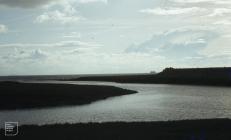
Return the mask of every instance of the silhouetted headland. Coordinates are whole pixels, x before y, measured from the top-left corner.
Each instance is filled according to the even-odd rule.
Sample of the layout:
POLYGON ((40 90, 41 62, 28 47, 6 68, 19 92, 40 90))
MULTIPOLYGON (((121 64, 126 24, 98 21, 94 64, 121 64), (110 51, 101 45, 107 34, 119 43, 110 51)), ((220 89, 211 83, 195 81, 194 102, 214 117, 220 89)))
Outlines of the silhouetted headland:
POLYGON ((223 68, 184 68, 180 69, 174 68, 167 68, 162 71, 162 72, 155 74, 130 75, 112 76, 94 76, 82 77, 74 79, 70 79, 68 80, 89 81, 106 81, 110 82, 129 83, 135 83, 166 84, 181 84, 198 85, 202 85, 223 86, 231 86, 231 69, 230 67, 227 67, 223 68))
MULTIPOLYGON (((230 132, 231 128, 231 120, 227 119, 210 119, 206 120, 186 120, 180 121, 158 122, 117 122, 97 123, 75 124, 59 124, 39 126, 33 125, 27 125, 19 127, 19 135, 9 138, 13 139, 34 140, 48 139, 51 140, 62 140, 66 139, 71 140, 231 140, 231 134, 230 132)), ((0 135, 0 139, 5 139, 4 135, 0 135)), ((4 130, 1 128, 0 133, 4 134, 4 130)))
POLYGON ((111 86, 105 86, 83 85, 60 84, 33 83, 29 83, 7 82, 0 82, 0 110, 10 109, 31 108, 51 107, 54 106, 77 105, 87 104, 92 102, 110 97, 123 95, 136 93, 136 91, 128 90, 115 87, 111 86))

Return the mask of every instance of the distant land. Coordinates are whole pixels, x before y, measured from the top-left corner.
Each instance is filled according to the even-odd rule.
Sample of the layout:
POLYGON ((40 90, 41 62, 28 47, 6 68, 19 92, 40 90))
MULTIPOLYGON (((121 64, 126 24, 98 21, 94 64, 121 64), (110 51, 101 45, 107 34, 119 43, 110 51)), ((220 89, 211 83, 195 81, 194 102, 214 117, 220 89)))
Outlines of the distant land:
POLYGON ((224 67, 202 68, 174 68, 170 67, 163 70, 162 72, 158 73, 143 74, 137 75, 128 75, 106 76, 84 76, 77 78, 70 79, 66 79, 66 80, 77 81, 105 81, 109 82, 128 83, 137 83, 158 84, 176 84, 197 85, 201 85, 222 86, 231 86, 231 67, 224 67))
POLYGON ((121 73, 119 74, 76 74, 60 75, 12 75, 4 76, 0 76, 0 81, 43 81, 52 80, 69 79, 73 79, 81 77, 96 76, 113 76, 130 75, 149 75, 149 73, 121 73))
POLYGON ((39 108, 59 106, 75 105, 79 105, 88 104, 94 101, 96 101, 111 97, 124 95, 136 93, 136 91, 129 90, 111 86, 105 86, 83 85, 61 84, 34 83, 29 83, 9 82, 0 82, 0 110, 16 109, 33 108, 39 108))

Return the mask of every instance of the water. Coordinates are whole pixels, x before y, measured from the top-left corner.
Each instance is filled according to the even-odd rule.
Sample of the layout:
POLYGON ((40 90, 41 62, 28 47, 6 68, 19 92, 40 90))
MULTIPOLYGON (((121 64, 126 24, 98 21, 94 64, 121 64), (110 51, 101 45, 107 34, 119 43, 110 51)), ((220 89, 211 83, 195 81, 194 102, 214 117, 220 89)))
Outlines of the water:
MULTIPOLYGON (((39 124, 37 125, 60 123, 96 122, 121 121, 161 121, 174 120, 191 119, 214 118, 231 118, 231 88, 225 87, 190 86, 176 85, 141 84, 121 84, 101 82, 65 82, 63 83, 82 84, 105 85, 112 85, 127 89, 136 90, 140 93, 130 95, 108 98, 108 99, 96 102, 87 105, 77 106, 61 107, 42 109, 33 109, 10 111, 0 111, 0 127, 3 127, 5 121, 16 121, 20 124, 39 124)), ((54 81, 50 81, 50 83, 61 83, 54 81)))

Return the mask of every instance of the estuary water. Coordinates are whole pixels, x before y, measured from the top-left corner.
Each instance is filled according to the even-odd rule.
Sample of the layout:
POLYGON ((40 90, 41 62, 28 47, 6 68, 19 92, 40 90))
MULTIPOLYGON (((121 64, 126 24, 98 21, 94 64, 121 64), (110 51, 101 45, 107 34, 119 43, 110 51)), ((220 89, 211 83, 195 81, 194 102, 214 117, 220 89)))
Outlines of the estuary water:
POLYGON ((60 123, 76 123, 83 122, 81 123, 92 122, 125 121, 129 122, 136 121, 163 121, 172 120, 193 119, 216 118, 231 118, 231 88, 225 87, 194 86, 178 85, 150 84, 123 84, 104 82, 75 82, 67 81, 63 82, 53 81, 42 81, 48 83, 55 83, 78 84, 103 85, 110 85, 126 89, 135 90, 139 92, 136 94, 114 97, 80 106, 71 106, 40 109, 26 109, 22 110, 0 111, 0 127, 4 127, 4 122, 11 121, 15 121, 19 123, 19 125, 26 124, 36 124, 38 125, 60 123))

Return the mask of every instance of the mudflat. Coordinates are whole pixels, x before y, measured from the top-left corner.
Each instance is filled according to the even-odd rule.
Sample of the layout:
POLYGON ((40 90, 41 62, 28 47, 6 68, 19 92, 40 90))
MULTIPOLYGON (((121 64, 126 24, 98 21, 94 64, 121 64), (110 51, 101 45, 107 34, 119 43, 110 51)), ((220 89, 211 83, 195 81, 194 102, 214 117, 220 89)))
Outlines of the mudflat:
POLYGON ((100 100, 111 97, 124 95, 136 93, 136 91, 129 90, 115 87, 111 86, 106 86, 84 85, 61 84, 34 83, 30 83, 8 82, 0 82, 0 110, 13 109, 35 108, 50 107, 58 106, 75 105, 79 105, 88 104, 92 102, 100 100))

